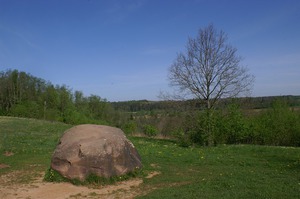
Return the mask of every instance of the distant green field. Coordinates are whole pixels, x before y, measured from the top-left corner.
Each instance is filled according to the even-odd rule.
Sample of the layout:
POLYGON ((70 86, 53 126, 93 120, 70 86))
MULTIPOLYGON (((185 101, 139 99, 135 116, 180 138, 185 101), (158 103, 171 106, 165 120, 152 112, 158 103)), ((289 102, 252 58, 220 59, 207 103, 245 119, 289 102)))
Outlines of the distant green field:
MULTIPOLYGON (((149 173, 155 171, 161 174, 149 179, 145 177, 144 182, 140 187, 146 195, 140 196, 140 198, 300 198, 300 148, 284 147, 277 147, 242 145, 219 146, 210 148, 200 147, 183 148, 178 146, 176 142, 165 140, 158 140, 147 138, 128 137, 136 147, 141 155, 145 173, 149 173)), ((39 172, 45 171, 49 168, 51 155, 62 133, 72 126, 61 123, 43 121, 39 120, 4 117, 0 117, 0 164, 8 165, 11 167, 0 169, 0 175, 10 172, 19 170, 24 171, 24 175, 20 177, 20 182, 26 183, 31 181, 32 174, 39 172), (10 156, 3 155, 9 152, 14 154, 10 156)))

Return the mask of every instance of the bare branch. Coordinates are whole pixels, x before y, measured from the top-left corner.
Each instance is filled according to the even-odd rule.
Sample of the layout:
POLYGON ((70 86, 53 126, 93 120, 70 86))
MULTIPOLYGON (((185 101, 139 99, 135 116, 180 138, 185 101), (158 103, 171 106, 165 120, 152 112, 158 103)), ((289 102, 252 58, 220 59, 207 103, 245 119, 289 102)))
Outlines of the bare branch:
POLYGON ((179 88, 179 91, 185 93, 189 93, 197 98, 209 101, 208 106, 213 107, 221 97, 235 97, 244 92, 250 92, 254 79, 252 75, 248 74, 248 70, 244 67, 240 66, 241 59, 242 58, 236 55, 237 50, 227 43, 227 35, 222 31, 217 31, 212 24, 203 29, 200 29, 198 35, 195 39, 189 38, 188 40, 186 53, 179 53, 176 59, 169 70, 169 78, 171 86, 179 88))

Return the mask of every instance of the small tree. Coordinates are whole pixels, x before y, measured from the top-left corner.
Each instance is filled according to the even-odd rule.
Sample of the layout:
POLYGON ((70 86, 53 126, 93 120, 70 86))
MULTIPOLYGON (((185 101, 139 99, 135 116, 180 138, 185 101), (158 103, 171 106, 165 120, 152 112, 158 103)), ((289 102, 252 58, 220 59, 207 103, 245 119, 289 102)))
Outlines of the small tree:
POLYGON ((220 98, 235 97, 244 92, 250 91, 254 77, 248 73, 248 70, 240 65, 241 57, 236 55, 237 49, 228 44, 226 34, 222 31, 217 31, 211 24, 203 29, 200 29, 196 39, 190 38, 188 40, 186 53, 179 53, 169 70, 169 79, 171 86, 178 88, 179 95, 185 95, 192 96, 205 101, 207 114, 206 136, 208 145, 213 145, 213 138, 211 122, 211 115, 216 103, 218 102, 220 98))

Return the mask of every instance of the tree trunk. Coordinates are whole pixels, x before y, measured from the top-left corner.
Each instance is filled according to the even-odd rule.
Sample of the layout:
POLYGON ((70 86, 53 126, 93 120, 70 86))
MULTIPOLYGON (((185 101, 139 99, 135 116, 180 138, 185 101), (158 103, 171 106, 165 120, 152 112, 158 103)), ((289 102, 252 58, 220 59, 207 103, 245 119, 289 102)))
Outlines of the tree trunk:
POLYGON ((207 121, 207 145, 209 146, 213 146, 214 144, 213 136, 212 125, 212 119, 211 114, 212 116, 211 107, 210 101, 211 100, 207 99, 207 111, 206 109, 207 113, 206 119, 207 121))

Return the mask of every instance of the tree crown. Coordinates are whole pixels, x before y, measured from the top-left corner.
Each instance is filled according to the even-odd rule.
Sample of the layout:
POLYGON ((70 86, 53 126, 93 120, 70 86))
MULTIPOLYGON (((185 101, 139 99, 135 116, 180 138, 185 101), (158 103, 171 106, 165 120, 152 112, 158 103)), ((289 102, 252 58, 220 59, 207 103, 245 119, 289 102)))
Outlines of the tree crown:
POLYGON ((253 76, 248 73, 248 69, 240 64, 242 58, 237 55, 237 49, 231 46, 227 41, 227 35, 222 31, 217 31, 212 24, 200 30, 196 38, 189 38, 187 44, 186 52, 177 54, 177 57, 169 70, 169 78, 171 86, 174 86, 178 88, 180 93, 184 93, 206 101, 208 104, 208 108, 212 107, 221 97, 236 97, 242 93, 250 91, 253 80, 253 76))

